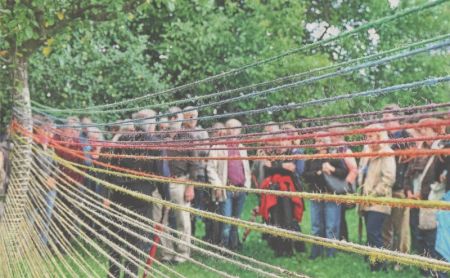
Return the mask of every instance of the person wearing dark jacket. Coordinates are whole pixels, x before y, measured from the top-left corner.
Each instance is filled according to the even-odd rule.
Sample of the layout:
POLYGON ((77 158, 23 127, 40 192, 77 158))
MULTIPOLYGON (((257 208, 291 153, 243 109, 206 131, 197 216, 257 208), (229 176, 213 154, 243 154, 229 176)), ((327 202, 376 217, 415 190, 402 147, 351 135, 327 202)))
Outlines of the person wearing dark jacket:
MULTIPOLYGON (((318 159, 316 160, 308 160, 306 163, 303 177, 309 185, 311 191, 317 193, 327 193, 334 194, 328 188, 325 175, 329 175, 345 181, 348 171, 344 164, 341 160, 329 159, 318 159)), ((339 233, 341 210, 341 205, 333 202, 319 201, 311 201, 311 212, 312 234, 316 236, 325 237, 331 239, 336 239, 339 237, 339 233)), ((318 153, 324 154, 328 153, 328 148, 323 146, 318 146, 321 144, 330 144, 331 141, 329 137, 324 137, 324 132, 317 132, 318 137, 316 141, 318 153)), ((314 259, 323 254, 323 247, 313 245, 311 252, 310 259, 314 259)), ((335 249, 326 249, 326 255, 332 258, 335 254, 335 249)))
MULTIPOLYGON (((160 167, 157 160, 151 159, 123 158, 111 157, 110 164, 142 173, 160 175, 159 171, 160 167)), ((127 208, 147 218, 151 218, 151 204, 146 201, 141 200, 126 193, 115 191, 111 191, 109 194, 111 201, 127 208)), ((114 184, 123 187, 122 188, 150 196, 158 188, 158 184, 128 177, 118 176, 112 176, 110 181, 114 184)), ((142 132, 135 134, 124 134, 119 137, 117 142, 122 143, 135 144, 139 145, 143 141, 155 141, 156 139, 151 134, 143 133, 142 125, 145 123, 141 123, 137 126, 137 130, 142 132)), ((115 234, 125 240, 132 246, 136 247, 146 253, 148 250, 146 243, 125 229, 120 229, 116 226, 112 226, 111 228, 115 234)), ((152 149, 134 148, 112 148, 112 153, 118 155, 126 155, 139 157, 152 156, 160 156, 160 151, 152 149)), ((115 277, 120 277, 120 268, 110 260, 109 269, 109 275, 115 277)), ((138 266, 125 258, 125 267, 133 274, 138 274, 138 266)), ((125 222, 119 223, 135 233, 140 234, 145 237, 150 236, 141 230, 125 222)), ((123 247, 130 253, 139 258, 140 253, 128 245, 123 247)), ((110 256, 116 260, 121 262, 121 255, 111 248, 110 256)), ((119 241, 117 244, 122 245, 119 241)))
MULTIPOLYGON (((445 185, 442 177, 445 172, 445 158, 438 155, 417 157, 412 160, 408 166, 405 177, 405 188, 407 196, 411 199, 428 200, 440 200, 445 193, 445 185)), ((411 228, 414 232, 413 239, 418 252, 422 255, 438 259, 442 259, 440 255, 435 249, 437 229, 436 212, 421 208, 411 210, 411 228)), ((425 137, 433 137, 442 133, 441 127, 438 126, 434 127, 423 127, 417 130, 420 136, 425 137)), ((418 142, 418 148, 425 149, 439 149, 445 147, 442 141, 437 140, 433 141, 418 142)), ((439 272, 435 274, 430 270, 420 270, 424 276, 443 277, 448 277, 443 273, 439 272)), ((435 125, 439 123, 439 119, 427 118, 419 121, 419 124, 426 124, 435 125)))
MULTIPOLYGON (((279 228, 301 232, 300 223, 302 219, 304 208, 304 204, 302 199, 298 197, 287 197, 265 194, 261 195, 261 204, 259 208, 259 212, 269 225, 273 225, 279 228)), ((264 172, 266 177, 261 184, 261 189, 297 192, 302 191, 300 181, 296 173, 296 166, 293 160, 278 160, 274 161, 265 161, 264 172)), ((280 237, 270 235, 266 235, 264 239, 267 239, 269 245, 274 251, 276 256, 292 256, 294 249, 298 252, 305 252, 304 242, 295 242, 291 240, 280 237)), ((279 148, 275 151, 277 155, 292 155, 292 149, 279 148)), ((285 140, 277 142, 279 147, 290 145, 290 141, 285 140)))
MULTIPOLYGON (((189 133, 192 137, 199 141, 193 141, 196 143, 206 143, 206 141, 209 137, 208 132, 197 125, 198 112, 193 106, 188 106, 183 109, 183 115, 184 121, 182 125, 185 131, 189 133)), ((206 210, 208 203, 211 198, 209 190, 201 187, 194 188, 194 199, 192 202, 192 206, 197 209, 206 210)), ((195 165, 194 181, 205 183, 208 182, 207 171, 207 160, 197 160, 199 161, 194 161, 195 165)), ((211 233, 211 221, 207 218, 202 219, 201 217, 192 214, 191 219, 191 225, 192 235, 195 236, 196 226, 196 220, 202 220, 205 225, 205 232, 207 239, 211 233)), ((203 150, 196 150, 195 153, 197 157, 209 157, 208 145, 204 145, 197 148, 203 148, 203 150)))

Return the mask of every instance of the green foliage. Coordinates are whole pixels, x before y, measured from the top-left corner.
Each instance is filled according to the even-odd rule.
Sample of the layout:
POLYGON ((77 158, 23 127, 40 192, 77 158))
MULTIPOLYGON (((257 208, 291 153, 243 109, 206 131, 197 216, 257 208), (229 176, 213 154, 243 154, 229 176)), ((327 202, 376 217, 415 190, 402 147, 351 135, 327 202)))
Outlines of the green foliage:
MULTIPOLYGON (((121 1, 95 1, 99 6, 74 19, 75 7, 64 2, 56 4, 39 1, 28 7, 17 3, 18 14, 0 13, 0 20, 7 23, 0 30, 2 37, 20 20, 20 28, 34 27, 30 35, 23 32, 14 40, 20 45, 29 47, 30 39, 39 34, 40 44, 30 57, 30 84, 33 99, 47 105, 65 108, 77 108, 97 104, 105 104, 188 83, 281 53, 315 41, 311 26, 325 22, 327 27, 318 37, 327 37, 334 28, 341 32, 412 6, 413 3, 401 2, 400 7, 390 7, 387 1, 345 1, 325 0, 317 1, 255 0, 251 1, 212 0, 168 1, 145 2, 126 9, 121 1), (35 10, 45 6, 44 19, 49 28, 70 19, 70 24, 55 35, 40 35, 35 10)), ((447 33, 450 28, 448 16, 450 5, 446 4, 387 23, 373 29, 313 50, 292 55, 239 73, 235 75, 161 97, 152 98, 145 102, 134 103, 124 107, 158 103, 236 88, 298 73, 397 47, 447 33)), ((355 92, 449 74, 448 51, 425 54, 338 77, 252 99, 200 110, 202 115, 263 108, 268 106, 302 102, 347 93, 355 92)), ((435 87, 402 92, 376 98, 361 98, 315 107, 242 117, 243 122, 251 123, 272 120, 276 121, 323 115, 379 109, 387 103, 395 102, 403 106, 422 103, 449 101, 448 84, 435 87)), ((0 77, 3 84, 8 84, 10 66, 0 59, 0 77)), ((96 114, 98 121, 108 121, 117 118, 130 117, 128 112, 108 116, 96 114)), ((7 86, 0 89, 2 107, 8 107, 7 86)), ((191 102, 184 105, 203 104, 220 99, 214 98, 195 103, 191 102)), ((256 88, 262 90, 284 83, 278 82, 256 88)), ((8 41, 0 41, 0 49, 8 49, 8 41)), ((94 2, 80 2, 80 7, 87 7, 94 2)), ((426 1, 415 1, 415 6, 426 1)), ((161 104, 160 111, 168 108, 161 104)), ((253 89, 239 92, 250 93, 253 89)), ((238 96, 234 93, 225 97, 238 96)))
MULTIPOLYGON (((151 92, 163 89, 158 71, 158 66, 148 67, 145 54, 147 38, 143 35, 137 36, 130 32, 126 25, 119 22, 107 23, 100 25, 91 24, 80 30, 75 30, 71 35, 59 41, 56 50, 47 57, 39 53, 30 59, 30 80, 32 92, 42 92, 33 94, 33 99, 50 106, 59 107, 84 107, 96 104, 111 103, 118 99, 123 99, 135 97, 151 92)), ((109 118, 103 118, 100 120, 115 120, 118 116, 125 117, 132 116, 127 114, 113 115, 109 118)), ((145 104, 152 104, 152 98, 145 104)))
MULTIPOLYGON (((119 21, 127 17, 128 12, 141 8, 149 3, 139 0, 125 1, 121 0, 109 1, 105 0, 85 1, 56 1, 40 0, 34 1, 2 0, 0 4, 0 75, 2 87, 0 89, 1 127, 1 132, 10 118, 11 110, 11 95, 24 93, 21 90, 28 81, 21 78, 15 79, 12 73, 20 67, 21 70, 27 71, 26 65, 30 56, 40 55, 36 52, 41 51, 41 55, 48 57, 54 49, 58 41, 70 39, 73 32, 79 28, 89 32, 88 23, 108 21, 119 21), (26 62, 18 64, 17 59, 26 62)), ((63 56, 67 54, 62 51, 57 59, 61 65, 67 64, 69 61, 63 56)), ((48 81, 53 84, 60 84, 65 77, 60 75, 57 79, 50 78, 48 81)), ((56 76, 53 70, 44 66, 45 70, 44 76, 56 76)), ((42 99, 47 94, 47 90, 40 90, 38 99, 42 99)), ((74 101, 79 105, 83 105, 85 99, 76 97, 74 101)), ((144 69, 130 71, 130 75, 142 73, 144 69)), ((64 95, 55 99, 66 99, 64 95)), ((112 39, 105 34, 104 39, 112 39)), ((143 52, 137 48, 135 52, 143 52)), ((41 64, 36 67, 43 69, 41 64)), ((40 61, 45 64, 44 59, 40 61)))

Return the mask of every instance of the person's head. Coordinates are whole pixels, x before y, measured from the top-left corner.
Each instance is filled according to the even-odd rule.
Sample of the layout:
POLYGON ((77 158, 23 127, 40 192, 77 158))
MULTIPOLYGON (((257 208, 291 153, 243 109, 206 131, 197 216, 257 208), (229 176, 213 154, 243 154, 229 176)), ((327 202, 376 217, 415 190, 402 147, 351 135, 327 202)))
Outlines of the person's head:
POLYGON ((78 118, 76 117, 68 117, 65 125, 62 129, 62 134, 65 140, 72 140, 76 138, 79 138, 80 134, 80 130, 78 126, 80 125, 80 122, 78 118))
POLYGON ((131 123, 132 119, 125 119, 121 121, 117 124, 120 126, 118 133, 122 134, 127 133, 134 132, 135 130, 133 123, 132 122, 131 123))
POLYGON ((135 124, 135 129, 141 131, 152 133, 155 132, 156 128, 156 117, 157 113, 153 110, 149 109, 144 109, 134 114, 133 115, 133 119, 138 120, 135 124))
MULTIPOLYGON (((298 136, 299 134, 295 126, 291 124, 284 124, 279 128, 283 131, 285 131, 285 135, 290 137, 293 136, 298 136)), ((301 139, 292 139, 291 142, 293 145, 297 145, 300 144, 301 139)))
POLYGON ((97 127, 88 127, 87 130, 87 135, 89 140, 92 141, 104 141, 104 137, 102 131, 97 127))
POLYGON ((90 142, 90 145, 93 146, 92 153, 93 151, 92 158, 97 159, 99 158, 99 154, 101 151, 102 147, 101 142, 104 141, 104 137, 102 132, 99 128, 95 127, 88 127, 87 130, 87 137, 90 142))
POLYGON ((168 119, 170 122, 169 129, 173 131, 177 131, 181 129, 182 125, 183 115, 182 110, 178 107, 171 107, 170 109, 169 107, 168 113, 171 114, 168 118, 168 119))
POLYGON ((53 129, 53 122, 48 118, 44 116, 40 115, 33 115, 33 132, 36 136, 38 143, 43 144, 47 144, 48 142, 53 136, 52 127, 53 129))
POLYGON ((327 130, 332 134, 330 137, 332 143, 341 143, 345 141, 345 135, 341 135, 340 133, 344 133, 344 132, 348 131, 348 129, 344 127, 338 126, 343 124, 339 123, 340 122, 333 122, 332 124, 331 122, 331 127, 327 130))
POLYGON ((227 131, 224 124, 220 122, 216 122, 218 123, 214 123, 212 127, 211 136, 209 137, 213 138, 217 138, 228 135, 227 134, 227 131))
MULTIPOLYGON (((388 128, 395 128, 400 126, 400 124, 398 120, 394 120, 394 118, 400 115, 399 112, 395 112, 395 110, 397 110, 401 108, 396 104, 390 104, 386 106, 385 106, 383 110, 382 119, 385 120, 383 125, 388 128)), ((391 130, 391 132, 393 131, 395 130, 391 130)))
POLYGON ((183 109, 183 116, 184 120, 189 120, 183 122, 183 126, 188 129, 194 129, 197 125, 198 119, 197 121, 198 115, 198 110, 197 110, 192 106, 188 106, 183 109))
MULTIPOLYGON (((368 131, 365 136, 367 141, 376 141, 387 140, 389 139, 388 132, 384 130, 380 130, 378 131, 368 131)), ((369 148, 373 151, 378 151, 385 145, 381 143, 371 143, 367 145, 369 146, 369 148)), ((381 124, 372 124, 370 125, 365 127, 365 129, 372 130, 384 129, 383 128, 385 127, 381 124)))
POLYGON ((269 140, 273 138, 275 138, 271 135, 264 135, 259 138, 260 141, 258 145, 265 148, 263 148, 257 151, 257 154, 262 155, 273 154, 277 150, 278 142, 276 141, 267 141, 269 140))
POLYGON ((278 140, 274 142, 273 141, 274 145, 278 147, 276 151, 278 153, 284 153, 288 150, 287 149, 286 147, 291 145, 292 143, 292 141, 287 139, 287 137, 290 135, 284 134, 277 134, 274 136, 270 136, 273 138, 277 138, 278 140))
POLYGON ((236 119, 229 119, 225 124, 226 128, 228 128, 227 133, 231 136, 237 136, 241 134, 242 129, 242 125, 240 121, 236 119))
POLYGON ((331 142, 331 141, 330 137, 325 134, 329 134, 328 133, 324 131, 319 131, 315 133, 314 132, 315 138, 316 149, 321 153, 326 153, 328 150, 329 146, 328 146, 331 142), (324 145, 326 146, 323 146, 324 145))
POLYGON ((272 121, 271 121, 269 122, 265 125, 265 126, 263 130, 263 132, 270 133, 276 132, 280 131, 280 129, 279 125, 272 121))
POLYGON ((165 131, 169 130, 170 126, 170 124, 168 120, 168 117, 161 117, 160 119, 159 117, 158 130, 161 131, 165 131))
POLYGON ((429 126, 419 127, 416 129, 419 134, 423 137, 431 137, 439 135, 444 135, 445 133, 445 126, 441 125, 442 121, 442 120, 434 118, 425 118, 420 120, 419 120, 418 124, 423 125, 427 125, 429 126))
POLYGON ((80 121, 82 123, 80 124, 87 125, 91 124, 93 123, 91 118, 87 116, 83 116, 80 121))

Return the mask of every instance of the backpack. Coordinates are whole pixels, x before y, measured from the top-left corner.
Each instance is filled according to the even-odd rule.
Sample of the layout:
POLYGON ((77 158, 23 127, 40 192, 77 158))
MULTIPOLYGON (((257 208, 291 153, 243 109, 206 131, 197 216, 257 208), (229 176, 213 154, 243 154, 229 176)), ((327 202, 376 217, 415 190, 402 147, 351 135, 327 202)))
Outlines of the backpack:
MULTIPOLYGON (((259 212, 267 224, 293 231, 298 231, 298 224, 302 219, 304 208, 302 197, 287 197, 268 194, 262 194, 260 203, 259 212)), ((279 174, 275 174, 266 178, 261 185, 262 189, 296 192, 295 186, 291 176, 284 176, 279 174)), ((292 256, 294 248, 298 249, 293 240, 288 239, 271 235, 265 235, 264 237, 268 242, 269 246, 275 251, 276 256, 292 256)))

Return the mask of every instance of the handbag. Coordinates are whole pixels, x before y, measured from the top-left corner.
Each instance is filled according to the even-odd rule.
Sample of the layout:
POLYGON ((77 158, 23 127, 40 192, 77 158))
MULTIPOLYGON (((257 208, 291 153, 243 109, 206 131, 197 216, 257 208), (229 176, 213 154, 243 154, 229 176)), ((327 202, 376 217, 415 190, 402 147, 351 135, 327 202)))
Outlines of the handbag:
MULTIPOLYGON (((437 219, 436 215, 437 209, 429 208, 420 208, 419 213, 419 223, 418 228, 424 230, 429 230, 436 229, 437 225, 437 219)), ((444 196, 445 192, 445 184, 436 182, 430 185, 430 192, 428 196, 428 200, 440 200, 444 196)), ((428 172, 435 159, 435 156, 432 156, 428 161, 421 175, 417 179, 417 188, 414 189, 420 192, 422 184, 424 178, 428 172)), ((441 148, 438 140, 433 144, 432 149, 436 149, 441 148)))
MULTIPOLYGON (((429 230, 436 229, 438 224, 437 223, 437 217, 436 213, 439 211, 437 209, 429 208, 421 208, 419 211, 419 223, 418 227, 423 230, 429 230)), ((441 200, 442 198, 445 194, 445 184, 436 182, 430 185, 431 189, 430 193, 429 194, 428 200, 441 200)))
POLYGON ((353 191, 351 187, 345 180, 342 180, 331 175, 323 174, 326 184, 327 189, 331 192, 335 194, 340 195, 351 193, 353 193, 353 191))

